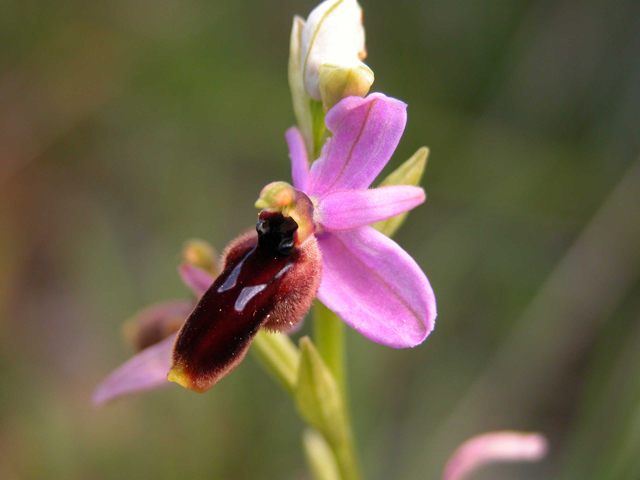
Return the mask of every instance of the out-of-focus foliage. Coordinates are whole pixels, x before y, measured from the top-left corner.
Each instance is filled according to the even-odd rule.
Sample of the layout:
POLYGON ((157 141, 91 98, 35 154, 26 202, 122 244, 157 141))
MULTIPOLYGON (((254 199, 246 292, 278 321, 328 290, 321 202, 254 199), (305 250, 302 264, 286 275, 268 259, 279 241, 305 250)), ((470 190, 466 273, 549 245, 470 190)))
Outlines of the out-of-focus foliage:
MULTIPOLYGON (((196 236, 210 240, 218 249, 255 222, 254 200, 266 182, 290 179, 284 132, 294 121, 286 76, 292 15, 307 15, 316 2, 164 0, 157 1, 61 2, 7 0, 0 9, 0 435, 0 479, 179 478, 280 479, 306 476, 301 431, 292 402, 251 357, 209 393, 200 395, 175 387, 97 409, 89 403, 94 385, 132 353, 120 337, 121 323, 140 307, 161 299, 188 295, 176 272, 183 241, 196 236)), ((543 431, 550 437, 552 455, 540 465, 487 468, 478 479, 610 478, 635 480, 640 374, 637 356, 640 283, 640 165, 640 6, 634 1, 362 0, 367 32, 367 63, 377 75, 372 88, 409 103, 407 130, 382 179, 423 145, 430 147, 429 165, 422 183, 429 196, 393 237, 424 267, 437 295, 439 316, 435 331, 421 347, 400 351, 377 345, 348 329, 350 400, 366 479, 435 479, 454 447, 475 433, 506 428, 543 431)))
POLYGON ((590 377, 584 391, 583 405, 573 435, 573 447, 567 456, 567 470, 566 474, 568 478, 600 479, 636 479, 640 471, 640 384, 634 377, 640 370, 640 324, 637 317, 638 301, 634 301, 636 310, 621 312, 621 317, 628 323, 627 328, 617 328, 605 333, 596 345, 590 377))

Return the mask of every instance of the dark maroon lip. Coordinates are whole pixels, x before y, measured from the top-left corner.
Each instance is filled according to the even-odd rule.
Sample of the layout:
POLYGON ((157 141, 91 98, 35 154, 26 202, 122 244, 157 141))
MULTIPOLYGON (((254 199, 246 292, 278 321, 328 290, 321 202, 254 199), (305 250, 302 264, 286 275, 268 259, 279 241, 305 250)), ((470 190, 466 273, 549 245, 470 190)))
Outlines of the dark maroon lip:
MULTIPOLYGON (((288 282, 302 256, 300 248, 294 246, 294 236, 298 226, 293 219, 276 212, 261 212, 256 229, 259 235, 230 249, 224 270, 202 297, 182 328, 176 341, 173 356, 173 366, 179 366, 190 379, 196 390, 204 391, 212 386, 219 379, 235 367, 244 356, 251 341, 258 331, 269 319, 276 306, 296 289, 288 282)), ((315 290, 310 295, 315 296, 315 290)))

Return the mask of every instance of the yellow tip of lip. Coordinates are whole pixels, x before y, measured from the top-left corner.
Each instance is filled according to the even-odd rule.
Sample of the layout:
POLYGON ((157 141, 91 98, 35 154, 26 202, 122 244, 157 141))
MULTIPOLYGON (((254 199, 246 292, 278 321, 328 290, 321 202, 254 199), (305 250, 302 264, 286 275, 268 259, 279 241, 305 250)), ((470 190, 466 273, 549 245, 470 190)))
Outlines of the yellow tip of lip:
POLYGON ((194 391, 198 393, 204 393, 209 389, 204 389, 200 388, 197 384, 193 382, 190 376, 182 365, 174 365, 170 370, 167 376, 168 380, 172 382, 177 383, 186 389, 194 391))
POLYGON ((171 382, 177 383, 185 388, 190 390, 194 390, 194 386, 193 383, 187 374, 183 367, 179 366, 172 367, 167 376, 168 380, 171 382))

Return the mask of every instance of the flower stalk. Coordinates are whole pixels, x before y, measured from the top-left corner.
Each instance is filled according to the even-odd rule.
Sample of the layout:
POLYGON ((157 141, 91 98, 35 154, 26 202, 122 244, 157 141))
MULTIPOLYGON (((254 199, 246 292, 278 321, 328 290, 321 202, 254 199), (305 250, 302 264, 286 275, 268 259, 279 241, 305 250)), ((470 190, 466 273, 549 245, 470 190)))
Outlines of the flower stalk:
POLYGON ((341 480, 360 480, 361 474, 356 453, 350 419, 342 389, 338 384, 311 340, 307 337, 303 337, 300 341, 300 365, 294 399, 299 412, 306 421, 321 433, 334 454, 341 480))
POLYGON ((292 396, 295 389, 300 355, 297 347, 287 335, 270 333, 265 331, 260 331, 256 336, 253 342, 251 350, 258 359, 266 371, 273 376, 278 383, 292 396))
POLYGON ((330 310, 320 302, 316 301, 313 310, 313 331, 315 344, 324 361, 336 380, 344 395, 346 396, 346 360, 344 330, 344 323, 330 310))
POLYGON ((318 302, 315 307, 315 319, 320 321, 322 333, 316 338, 322 338, 326 354, 331 358, 333 369, 329 367, 324 357, 308 336, 301 339, 299 350, 287 335, 273 334, 262 331, 254 339, 251 350, 258 359, 265 370, 293 397, 301 417, 315 429, 306 431, 303 436, 303 442, 311 469, 316 479, 358 480, 362 477, 354 440, 345 392, 344 359, 344 338, 342 322, 329 310, 318 302), (336 474, 330 465, 323 465, 329 456, 335 464, 336 474))
POLYGON ((342 441, 336 445, 331 444, 343 479, 356 478, 361 477, 357 451, 355 444, 355 438, 352 431, 348 399, 348 388, 346 372, 346 353, 345 330, 344 322, 321 302, 317 301, 313 308, 313 329, 315 342, 319 352, 327 367, 333 376, 337 384, 343 410, 345 435, 342 441))
POLYGON ((340 475, 334 454, 322 435, 313 428, 308 428, 303 434, 303 444, 308 465, 314 480, 340 480, 340 475))

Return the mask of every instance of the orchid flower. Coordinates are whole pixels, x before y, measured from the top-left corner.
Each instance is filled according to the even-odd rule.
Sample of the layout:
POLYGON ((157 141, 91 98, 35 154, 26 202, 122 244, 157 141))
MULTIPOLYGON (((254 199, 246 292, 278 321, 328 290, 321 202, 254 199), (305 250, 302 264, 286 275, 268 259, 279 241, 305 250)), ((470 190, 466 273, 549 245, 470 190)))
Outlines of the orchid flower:
POLYGON ((184 281, 203 295, 174 343, 174 335, 145 349, 106 379, 95 394, 95 401, 100 403, 121 394, 166 384, 166 374, 171 370, 170 379, 197 391, 207 391, 243 359, 255 334, 262 326, 273 331, 287 331, 303 318, 315 295, 349 325, 373 341, 396 348, 411 347, 421 343, 433 329, 436 313, 434 294, 425 275, 415 261, 393 241, 368 225, 406 212, 424 201, 425 195, 421 188, 410 186, 389 186, 367 189, 389 160, 399 142, 406 123, 406 104, 378 93, 365 98, 348 97, 337 104, 326 116, 327 127, 334 134, 327 141, 320 157, 310 169, 301 135, 294 126, 286 135, 291 157, 294 188, 282 182, 266 185, 256 205, 262 207, 257 234, 246 234, 231 243, 223 255, 222 273, 215 282, 213 276, 188 264, 181 266, 184 281), (210 314, 212 302, 217 310, 228 312, 213 322, 210 314), (244 306, 251 306, 251 315, 243 315, 244 306), (270 261, 271 248, 280 261, 270 261), (262 247, 264 259, 252 251, 262 247))
MULTIPOLYGON (((356 0, 325 0, 306 19, 294 17, 290 46, 289 79, 297 125, 286 132, 293 182, 271 182, 263 188, 255 204, 259 211, 256 228, 240 235, 225 248, 218 263, 213 249, 203 242, 190 242, 185 249, 179 275, 194 294, 192 299, 166 301, 144 309, 125 326, 125 335, 139 352, 112 373, 96 389, 93 402, 100 404, 122 395, 166 386, 173 382, 200 393, 210 389, 240 364, 254 341, 256 353, 293 398, 297 411, 310 427, 304 447, 317 478, 361 479, 349 418, 342 365, 344 361, 341 320, 372 341, 394 348, 413 347, 423 342, 435 326, 436 299, 428 279, 414 259, 388 236, 401 224, 407 212, 425 201, 425 191, 417 186, 428 154, 425 146, 376 188, 369 188, 391 158, 403 134, 407 119, 407 104, 379 93, 367 94, 373 82, 373 72, 362 62, 366 55, 362 10, 356 0), (314 320, 318 349, 308 337, 301 338, 299 350, 286 335, 273 336, 260 332, 289 333, 300 325, 316 297, 327 307, 314 320)), ((546 441, 541 435, 513 432, 496 432, 472 438, 457 449, 446 467, 441 480, 461 480, 483 464, 496 461, 538 460, 546 453, 546 441)))

